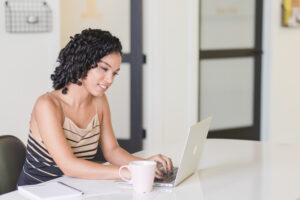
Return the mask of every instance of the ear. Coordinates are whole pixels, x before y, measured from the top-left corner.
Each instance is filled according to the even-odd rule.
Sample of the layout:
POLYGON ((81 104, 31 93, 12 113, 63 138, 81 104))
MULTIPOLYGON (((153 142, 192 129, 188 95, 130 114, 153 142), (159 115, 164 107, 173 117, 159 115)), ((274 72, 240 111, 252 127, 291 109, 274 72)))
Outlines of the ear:
POLYGON ((77 80, 76 84, 80 86, 82 85, 82 78, 81 78, 77 80))

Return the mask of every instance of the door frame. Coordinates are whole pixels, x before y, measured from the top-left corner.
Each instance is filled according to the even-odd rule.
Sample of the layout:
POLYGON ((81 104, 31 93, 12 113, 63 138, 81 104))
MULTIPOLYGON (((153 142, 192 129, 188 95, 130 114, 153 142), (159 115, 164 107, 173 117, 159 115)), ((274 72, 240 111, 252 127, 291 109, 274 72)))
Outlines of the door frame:
POLYGON ((131 0, 130 3, 130 39, 130 53, 123 55, 122 63, 130 63, 130 139, 118 139, 119 145, 128 151, 128 152, 133 153, 142 150, 143 130, 143 108, 142 104, 143 100, 142 98, 143 94, 142 87, 143 89, 143 65, 145 62, 145 57, 143 54, 143 16, 143 0, 131 0))
MULTIPOLYGON (((143 65, 145 62, 145 56, 143 53, 143 34, 142 30, 143 10, 142 11, 143 1, 141 0, 130 0, 130 53, 124 53, 122 59, 122 63, 128 63, 130 66, 130 139, 117 139, 120 146, 130 153, 133 153, 142 150, 143 138, 144 138, 143 121, 143 109, 142 105, 143 100, 142 97, 143 93, 142 89, 143 85, 143 65)), ((97 154, 94 161, 99 161, 104 162, 106 161, 101 150, 101 148, 98 144, 97 154)))
MULTIPOLYGON (((254 95, 253 99, 254 103, 253 116, 253 126, 249 127, 245 127, 230 129, 225 129, 213 131, 209 131, 208 138, 220 138, 237 139, 260 140, 260 129, 261 107, 261 90, 262 56, 262 40, 263 32, 262 34, 263 26, 263 0, 256 0, 255 3, 255 41, 254 48, 242 49, 211 50, 199 50, 199 59, 227 58, 244 57, 254 57, 254 95)), ((199 86, 200 84, 200 80, 201 66, 199 60, 199 86)), ((201 109, 200 104, 201 99, 200 94, 200 87, 199 89, 199 103, 198 105, 201 109)), ((201 8, 199 14, 200 24, 201 22, 201 8)), ((198 114, 198 118, 200 121, 200 111, 198 114)), ((200 9, 201 7, 201 1, 200 3, 200 9)))

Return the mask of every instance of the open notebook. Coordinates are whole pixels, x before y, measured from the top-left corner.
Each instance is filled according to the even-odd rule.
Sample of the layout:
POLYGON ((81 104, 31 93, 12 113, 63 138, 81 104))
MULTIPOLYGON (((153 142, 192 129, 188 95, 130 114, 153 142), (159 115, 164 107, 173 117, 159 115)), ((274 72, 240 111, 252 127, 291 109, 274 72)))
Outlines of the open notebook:
POLYGON ((100 196, 109 194, 118 193, 121 191, 114 187, 114 181, 106 180, 90 180, 68 177, 67 175, 62 177, 58 178, 51 181, 42 183, 36 185, 22 186, 18 186, 18 190, 21 194, 34 200, 44 199, 48 200, 65 199, 73 199, 71 200, 81 199, 82 195, 86 198, 87 197, 100 196))
POLYGON ((18 187, 18 191, 24 196, 30 199, 35 200, 39 200, 41 199, 46 200, 73 199, 80 199, 83 194, 82 192, 59 183, 60 182, 45 182, 45 183, 34 185, 20 186, 18 187))

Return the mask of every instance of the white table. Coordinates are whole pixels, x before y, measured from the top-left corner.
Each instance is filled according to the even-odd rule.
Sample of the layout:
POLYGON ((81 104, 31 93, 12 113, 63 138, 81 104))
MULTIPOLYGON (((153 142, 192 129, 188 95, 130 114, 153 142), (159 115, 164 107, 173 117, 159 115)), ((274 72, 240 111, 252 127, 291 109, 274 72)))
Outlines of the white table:
MULTIPOLYGON (((300 145, 292 144, 287 145, 281 144, 273 144, 251 141, 217 139, 208 139, 205 148, 203 156, 200 162, 199 170, 195 174, 175 188, 155 188, 154 191, 146 195, 135 195, 130 187, 125 187, 114 183, 114 186, 122 192, 110 195, 88 198, 84 198, 89 200, 104 199, 108 200, 121 199, 134 199, 177 200, 184 199, 227 200, 279 200, 300 199, 300 145)), ((168 147, 158 148, 137 153, 138 155, 146 157, 155 153, 163 153, 172 157, 176 165, 179 161, 179 156, 181 152, 177 145, 169 146, 168 147)), ((16 191, 0 196, 0 200, 12 200, 25 199, 16 191)))

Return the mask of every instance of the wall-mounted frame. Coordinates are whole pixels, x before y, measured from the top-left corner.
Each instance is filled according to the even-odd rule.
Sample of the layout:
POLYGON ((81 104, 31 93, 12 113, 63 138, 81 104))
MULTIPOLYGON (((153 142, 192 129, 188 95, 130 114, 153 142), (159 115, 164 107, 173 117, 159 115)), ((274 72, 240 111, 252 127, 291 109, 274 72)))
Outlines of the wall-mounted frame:
POLYGON ((50 32, 52 28, 52 12, 50 8, 46 2, 41 0, 28 0, 24 1, 16 0, 7 0, 5 3, 5 7, 6 31, 12 33, 21 33, 44 32, 50 32))
POLYGON ((288 27, 300 27, 300 0, 283 0, 282 5, 282 22, 283 26, 288 27))

